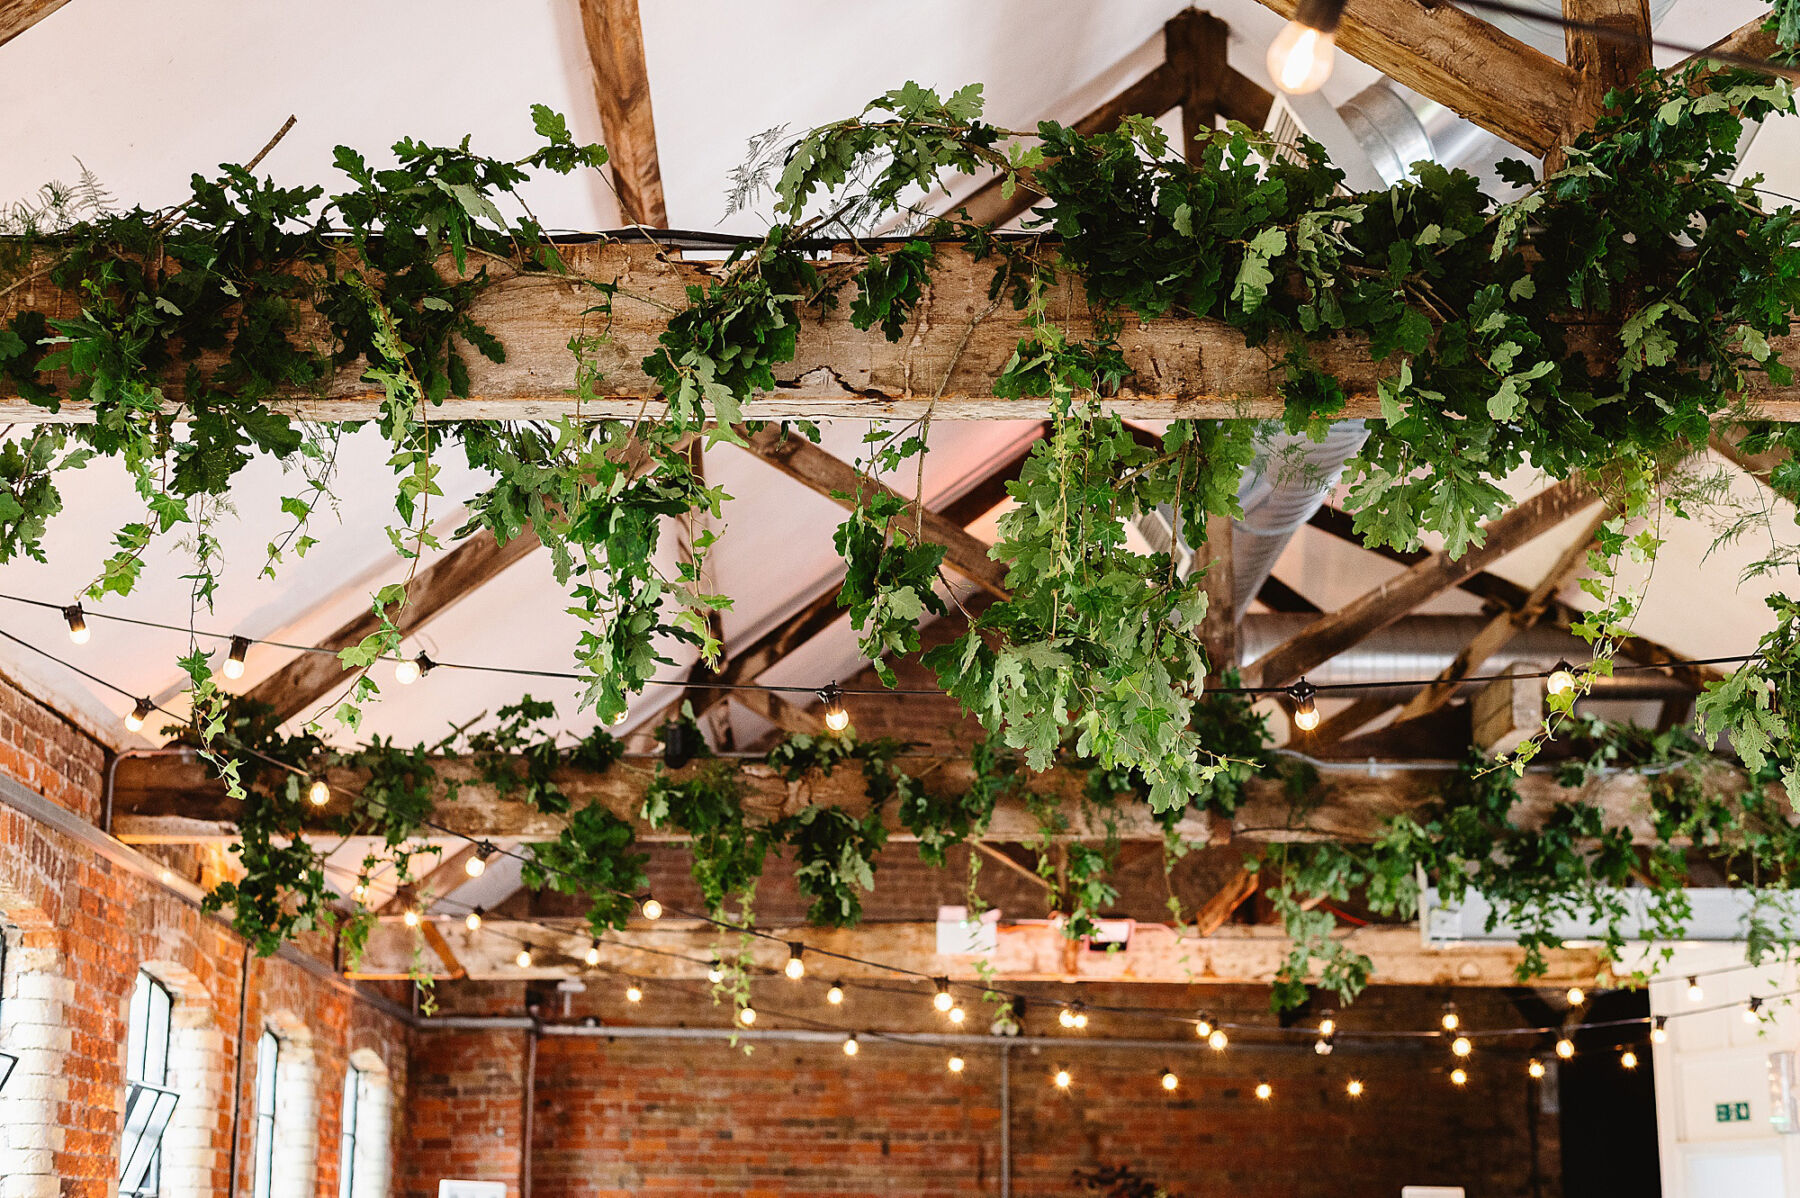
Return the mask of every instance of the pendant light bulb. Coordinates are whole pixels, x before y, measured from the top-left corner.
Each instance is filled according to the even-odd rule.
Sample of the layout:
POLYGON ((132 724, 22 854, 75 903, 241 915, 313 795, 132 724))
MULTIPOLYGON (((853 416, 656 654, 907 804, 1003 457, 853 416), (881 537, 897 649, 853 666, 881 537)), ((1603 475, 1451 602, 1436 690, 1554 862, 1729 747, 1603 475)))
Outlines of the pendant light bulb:
POLYGON ((1546 688, 1549 694, 1558 695, 1569 693, 1575 690, 1577 685, 1573 666, 1566 660, 1559 660, 1553 667, 1547 678, 1546 688))
POLYGON ((1364 1083, 1359 1079, 1352 1079, 1347 1082, 1345 1089, 1348 1096, 1355 1098, 1360 1098, 1364 1092, 1364 1083))
POLYGON ((487 859, 497 851, 492 844, 483 842, 476 847, 475 853, 466 860, 464 866, 466 875, 471 878, 479 878, 485 873, 487 859))
POLYGON ((1226 1032, 1221 1028, 1215 1028, 1207 1039, 1208 1046, 1215 1051, 1222 1051, 1228 1046, 1228 1038, 1226 1032))
POLYGON ((1258 1100, 1266 1102, 1270 1100, 1273 1094, 1272 1085, 1266 1081, 1260 1081, 1255 1088, 1255 1095, 1258 1100))
POLYGON ((1327 1011, 1320 1019, 1318 1027, 1318 1033, 1321 1037, 1330 1038, 1336 1033, 1337 1021, 1333 1012, 1327 1011))
POLYGON ((1749 998, 1743 1009, 1742 1018, 1746 1024, 1755 1025, 1760 1022, 1760 1013, 1763 999, 1754 996, 1749 998))
POLYGON ((803 947, 799 942, 792 942, 790 946, 790 955, 783 970, 789 979, 798 981, 805 976, 805 966, 802 959, 803 947))
POLYGON ((1453 1069, 1448 1078, 1454 1086, 1461 1087, 1465 1086, 1468 1080, 1467 1070, 1460 1068, 1453 1069))
POLYGON ((1456 1031, 1460 1025, 1460 1015, 1452 1001, 1444 1005, 1441 1021, 1441 1027, 1446 1031, 1456 1031))
POLYGON ((1165 1091, 1172 1092, 1179 1088, 1179 1079, 1170 1069, 1164 1068, 1160 1075, 1160 1084, 1165 1091))
POLYGON ((757 1014, 754 1008, 746 1005, 739 1011, 738 1016, 740 1022, 747 1026, 751 1026, 756 1022, 757 1014))
POLYGON ((1058 1069, 1053 1076, 1053 1081, 1057 1088, 1065 1090, 1069 1088, 1072 1083, 1072 1074, 1066 1069, 1058 1069))
POLYGON ((643 991, 637 984, 633 983, 626 988, 625 997, 628 1003, 636 1004, 641 1002, 643 998, 643 991))
POLYGON ((477 932, 482 925, 484 910, 478 907, 470 911, 465 918, 465 926, 469 932, 477 932))
POLYGON ((1570 1005, 1576 1007, 1584 1005, 1586 1000, 1585 990, 1579 986, 1570 986, 1566 993, 1567 1000, 1570 1005))
POLYGON ((947 1068, 954 1074, 961 1074, 966 1069, 966 1062, 962 1056, 952 1055, 947 1062, 947 1068))
POLYGON ((845 993, 841 983, 833 983, 828 990, 826 996, 827 1002, 832 1005, 840 1005, 844 1002, 845 993))
POLYGON ((824 721, 827 728, 834 733, 843 732, 848 728, 850 721, 849 713, 844 706, 842 692, 838 683, 834 681, 818 692, 818 696, 825 706, 824 721))
POLYGON ((232 636, 227 657, 221 669, 226 678, 235 680, 241 678, 245 671, 245 664, 250 642, 248 638, 241 636, 232 636))
POLYGON ((1662 1044, 1668 1042, 1667 1015, 1658 1015, 1653 1018, 1652 1027, 1650 1034, 1650 1039, 1653 1044, 1662 1044))
POLYGON ((933 999, 934 1008, 941 1013, 947 1013, 954 1005, 954 999, 949 988, 949 982, 947 978, 941 977, 935 980, 936 990, 933 999))
POLYGON ((598 939, 593 939, 590 944, 584 956, 585 963, 591 967, 598 966, 601 956, 600 943, 598 939))
POLYGON ((1534 1058, 1528 1063, 1528 1075, 1535 1080, 1540 1080, 1546 1076, 1546 1068, 1542 1061, 1534 1058))
POLYGON ((953 1025, 960 1026, 966 1021, 966 1010, 960 1006, 953 1006, 947 1014, 948 1019, 953 1025))
POLYGON ((519 968, 526 969, 531 967, 533 958, 532 947, 528 942, 521 947, 515 958, 515 962, 519 968))
POLYGON ((411 685, 427 674, 434 668, 435 664, 425 653, 421 652, 415 658, 402 660, 396 664, 394 671, 394 680, 401 685, 411 685))
POLYGON ((154 710, 154 705, 148 697, 137 700, 130 714, 126 716, 125 723, 128 729, 134 732, 140 730, 154 710))
POLYGON ((849 1057, 855 1057, 858 1053, 860 1048, 858 1039, 855 1033, 851 1033, 843 1043, 842 1050, 844 1054, 849 1057))
POLYGON ((721 964, 715 957, 710 964, 707 975, 708 981, 712 984, 716 985, 722 982, 724 977, 724 972, 721 964))
POLYGON ((1704 990, 1697 977, 1691 974, 1687 979, 1687 995, 1689 1002, 1698 1003, 1704 1000, 1704 990))
POLYGON ((1311 732, 1319 726, 1321 718, 1315 703, 1317 688, 1303 677, 1288 688, 1287 694, 1294 705, 1293 720, 1296 728, 1304 732, 1311 732))
POLYGON ((79 603, 62 608, 63 615, 67 623, 69 636, 72 643, 79 645, 88 643, 91 633, 86 623, 84 610, 79 603))
POLYGON ((1196 1022, 1195 1027, 1197 1036, 1202 1039, 1209 1037, 1214 1029, 1212 1017, 1210 1013, 1203 1012, 1196 1022))
POLYGON ((1452 1042, 1451 1050, 1454 1055, 1460 1058, 1469 1056, 1472 1052, 1472 1041, 1466 1036, 1459 1036, 1452 1042))
POLYGON ((663 913, 663 905, 653 897, 646 897, 641 906, 641 913, 645 919, 653 921, 660 919, 663 913))
POLYGON ((1560 1059, 1567 1060, 1572 1058, 1575 1053, 1575 1046, 1572 1040, 1565 1036, 1558 1039, 1555 1045, 1555 1052, 1560 1059))
POLYGON ((414 908, 408 908, 403 915, 403 923, 410 929, 415 929, 419 927, 421 922, 421 916, 418 910, 414 908))
POLYGON ((1635 1070, 1638 1064, 1638 1058, 1635 1052, 1630 1049, 1626 1049, 1621 1054, 1619 1063, 1622 1068, 1626 1070, 1635 1070))
POLYGON ((322 807, 329 803, 331 796, 330 784, 322 777, 314 777, 308 785, 307 796, 310 803, 316 807, 322 807))
POLYGON ((1315 92, 1331 75, 1335 56, 1335 35, 1341 20, 1345 0, 1301 0, 1293 19, 1283 28, 1269 48, 1267 62, 1270 76, 1282 91, 1292 94, 1315 92))

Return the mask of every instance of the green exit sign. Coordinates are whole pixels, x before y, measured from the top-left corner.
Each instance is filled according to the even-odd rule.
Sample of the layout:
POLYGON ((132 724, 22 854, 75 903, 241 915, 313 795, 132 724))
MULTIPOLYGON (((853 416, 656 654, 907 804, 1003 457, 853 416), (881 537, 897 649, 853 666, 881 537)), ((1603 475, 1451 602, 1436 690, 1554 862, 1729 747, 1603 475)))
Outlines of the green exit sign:
POLYGON ((1719 1103, 1715 1105, 1715 1121, 1719 1123, 1748 1122, 1751 1118, 1749 1102, 1738 1102, 1736 1103, 1719 1103))

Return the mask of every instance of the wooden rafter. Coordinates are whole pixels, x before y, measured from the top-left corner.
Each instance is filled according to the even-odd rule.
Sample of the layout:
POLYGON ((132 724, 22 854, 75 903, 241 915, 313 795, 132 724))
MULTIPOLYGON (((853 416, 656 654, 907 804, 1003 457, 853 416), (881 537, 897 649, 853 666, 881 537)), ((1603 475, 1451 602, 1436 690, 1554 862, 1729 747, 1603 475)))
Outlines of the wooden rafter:
POLYGON ((0 47, 63 7, 69 0, 0 0, 0 47))
MULTIPOLYGON (((1613 514, 1602 506, 1582 534, 1575 537, 1520 606, 1507 605, 1484 625, 1430 684, 1420 690, 1402 708, 1394 723, 1422 718, 1451 701, 1465 679, 1525 630, 1540 621, 1553 597, 1579 572, 1602 524, 1613 514)), ((1395 705, 1380 699, 1360 699, 1325 720, 1312 736, 1311 743, 1322 746, 1345 738, 1395 705)))
MULTIPOLYGON (((1217 843, 1227 834, 1252 840, 1285 840, 1320 835, 1367 839, 1389 815, 1416 811, 1435 800, 1454 771, 1448 762, 1442 770, 1369 767, 1324 771, 1302 825, 1295 825, 1284 781, 1258 778, 1249 784, 1245 803, 1216 831, 1209 820, 1193 814, 1178 824, 1177 833, 1190 841, 1217 843)), ((114 830, 127 843, 215 843, 232 838, 237 808, 203 763, 175 757, 121 759, 116 770, 114 830)), ((432 764, 446 788, 429 817, 442 833, 496 842, 552 839, 564 828, 565 817, 544 813, 516 796, 499 794, 468 759, 443 759, 432 764)), ((1608 817, 1647 841, 1652 836, 1646 780, 1634 773, 1611 776, 1578 790, 1564 789, 1550 776, 1533 773, 1519 779, 1518 819, 1524 827, 1577 796, 1603 807, 1608 817)), ((863 814, 871 805, 860 770, 838 770, 797 787, 770 766, 745 764, 743 808, 755 818, 778 818, 809 802, 863 814)), ((675 830, 650 828, 640 818, 655 759, 627 758, 630 767, 596 772, 564 768, 553 776, 576 808, 597 803, 634 824, 641 841, 680 841, 687 838, 675 830)), ((1059 768, 1030 777, 1031 791, 1062 806, 1074 838, 1101 838, 1111 830, 1084 801, 1085 774, 1059 768)), ((947 798, 965 793, 975 778, 966 756, 904 755, 896 759, 898 766, 947 798)), ((1029 843, 1039 836, 1040 823, 1024 799, 1009 798, 999 805, 984 840, 1029 843)), ((1110 813, 1121 840, 1161 840, 1164 828, 1142 803, 1122 803, 1110 813)), ((1721 794, 1740 794, 1744 781, 1741 772, 1720 764, 1709 778, 1721 794)), ((366 781, 366 773, 344 768, 329 775, 335 791, 350 795, 366 781)), ((332 834, 341 799, 320 810, 314 833, 332 834)), ((913 839, 888 808, 889 828, 895 842, 913 839)), ((673 774, 688 778, 697 766, 673 774)))
POLYGON ((1585 28, 1566 27, 1567 64, 1576 74, 1576 86, 1569 108, 1563 137, 1546 158, 1545 173, 1560 169, 1563 163, 1560 147, 1591 126, 1606 110, 1605 97, 1609 91, 1627 86, 1653 65, 1650 44, 1650 16, 1648 0, 1562 0, 1563 14, 1571 23, 1581 23, 1585 28), (1608 37, 1599 32, 1602 28, 1618 36, 1608 37))
POLYGON ((594 70, 594 85, 609 162, 623 215, 627 221, 658 228, 667 227, 668 220, 659 163, 638 0, 579 0, 585 39, 594 70))
MULTIPOLYGON (((1633 635, 1619 641, 1621 654, 1640 664, 1667 666, 1671 675, 1698 691, 1707 683, 1722 680, 1726 675, 1714 666, 1694 664, 1675 651, 1649 638, 1633 635)), ((1339 509, 1323 505, 1308 523, 1330 536, 1364 548, 1388 560, 1410 566, 1430 556, 1422 551, 1405 552, 1386 546, 1367 546, 1353 530, 1354 517, 1339 509)), ((1459 589, 1497 608, 1516 609, 1523 606, 1528 594, 1525 588, 1490 572, 1480 571, 1456 584, 1459 589)), ((1585 617, 1585 612, 1555 597, 1547 604, 1545 620, 1566 633, 1585 617)))
MULTIPOLYGON (((1125 116, 1142 115, 1155 118, 1177 108, 1182 110, 1184 137, 1190 147, 1197 132, 1212 129, 1216 115, 1257 128, 1264 123, 1273 101, 1272 94, 1228 65, 1225 58, 1226 25, 1211 15, 1187 8, 1164 25, 1164 60, 1126 89, 1076 122, 1072 128, 1086 136, 1113 130, 1125 116)), ((953 206, 980 223, 1003 224, 1021 215, 1042 196, 1022 186, 1005 196, 999 179, 984 183, 953 206)))
MULTIPOLYGON (((469 355, 470 396, 448 397, 432 411, 435 419, 655 418, 666 403, 641 364, 675 312, 688 305, 687 287, 710 285, 718 264, 674 261, 656 246, 610 243, 566 243, 559 248, 572 276, 523 274, 496 280, 470 304, 470 318, 485 325, 507 351, 504 363, 469 355), (576 362, 566 343, 595 301, 582 280, 618 286, 607 340, 588 360, 603 376, 604 395, 577 399, 576 362)), ((849 293, 830 311, 810 311, 800 324, 794 360, 776 366, 777 389, 744 401, 745 419, 828 418, 1043 419, 1053 414, 1051 399, 996 397, 992 387, 1029 329, 1029 316, 1004 305, 989 313, 995 263, 976 260, 960 245, 941 244, 929 292, 906 336, 891 344, 880 331, 853 328, 849 293)), ((1117 339, 1131 379, 1100 406, 1130 418, 1262 419, 1282 415, 1285 367, 1224 322, 1170 315, 1126 322, 1117 339)), ((1334 418, 1380 418, 1377 384, 1393 367, 1374 361, 1364 338, 1334 337, 1308 344, 1315 365, 1339 378, 1349 399, 1334 418)), ((312 420, 335 422, 378 418, 383 400, 358 364, 347 366, 315 394, 280 397, 271 405, 312 420)), ((91 404, 66 399, 56 413, 26 401, 9 381, 0 381, 0 420, 28 423, 92 421, 91 404)), ((26 308, 52 319, 74 319, 82 309, 81 296, 44 286, 0 295, 0 320, 26 308)), ((1746 408, 1765 420, 1800 421, 1800 385, 1771 389, 1761 378, 1744 398, 1746 408)), ((1071 342, 1093 337, 1098 327, 1077 280, 1069 280, 1067 317, 1057 322, 1071 342)), ((1585 324, 1566 333, 1572 349, 1587 352, 1618 331, 1585 324)), ((1800 336, 1771 338, 1772 349, 1786 360, 1800 359, 1800 336)))
MULTIPOLYGON (((993 955, 939 954, 936 923, 898 923, 850 929, 797 929, 809 947, 841 956, 832 962, 834 974, 848 981, 867 978, 895 982, 895 975, 866 961, 909 970, 922 979, 941 975, 964 981, 1017 982, 1040 980, 1167 984, 1270 984, 1282 968, 1292 945, 1280 928, 1230 927, 1203 938, 1162 925, 1137 924, 1128 944, 1109 952, 1069 952, 1080 947, 1045 922, 1000 923, 993 955)), ((518 921, 492 918, 473 934, 455 920, 440 929, 473 978, 517 980, 593 973, 583 962, 592 936, 578 920, 518 921), (532 942, 535 960, 529 969, 519 969, 513 960, 519 943, 532 942)), ((1375 974, 1384 984, 1454 986, 1505 984, 1524 957, 1523 948, 1498 942, 1442 948, 1424 943, 1412 926, 1358 927, 1344 934, 1345 947, 1372 958, 1375 974)), ((676 927, 668 919, 656 931, 627 930, 602 937, 599 968, 650 978, 704 979, 709 960, 728 942, 736 955, 739 941, 705 927, 676 927)), ((415 966, 417 934, 394 921, 374 928, 354 978, 405 978, 415 966)), ((1548 951, 1543 985, 1591 984, 1603 964, 1599 948, 1561 948, 1548 951)), ((781 940, 751 942, 746 949, 757 972, 778 975, 789 949, 781 940)))
POLYGON ((1595 501, 1585 485, 1572 481, 1558 483, 1518 505, 1484 527, 1482 545, 1471 545, 1461 557, 1451 558, 1446 552, 1433 553, 1393 579, 1387 580, 1337 611, 1327 614, 1243 669, 1246 685, 1286 686, 1306 672, 1408 614, 1420 604, 1453 587, 1595 501))
POLYGON ((1196 911, 1194 922, 1195 935, 1209 937, 1219 931, 1239 908, 1256 894, 1260 887, 1260 877, 1254 870, 1239 869, 1196 911))
MULTIPOLYGON (((897 495, 892 489, 867 477, 850 464, 817 447, 798 433, 770 427, 747 437, 749 451, 789 477, 849 508, 855 500, 841 497, 878 491, 897 495)), ((919 520, 924 541, 946 547, 945 563, 995 596, 1006 598, 1005 567, 989 556, 990 547, 940 515, 930 511, 919 513, 915 503, 899 519, 908 523, 919 520)))
MULTIPOLYGON (((502 546, 491 532, 484 529, 474 534, 432 564, 420 570, 406 586, 407 602, 391 616, 404 635, 413 635, 440 614, 540 546, 536 534, 528 528, 502 546)), ((347 680, 346 669, 333 653, 302 652, 247 692, 248 699, 269 704, 283 722, 300 714, 347 680)), ((359 614, 325 638, 322 645, 335 651, 352 646, 380 630, 381 623, 372 610, 359 614)))
MULTIPOLYGON (((1574 70, 1451 4, 1427 0, 1357 0, 1347 8, 1336 39, 1341 48, 1391 78, 1523 148, 1542 155, 1558 144, 1566 128, 1570 102, 1578 83, 1574 70)), ((1300 0, 1262 0, 1264 5, 1284 17, 1293 18, 1300 0)))
POLYGON ((470 879, 466 869, 468 860, 477 854, 477 845, 465 844, 460 848, 449 851, 428 874, 414 882, 399 889, 377 912, 382 915, 403 915, 408 906, 423 901, 435 901, 444 897, 470 879))

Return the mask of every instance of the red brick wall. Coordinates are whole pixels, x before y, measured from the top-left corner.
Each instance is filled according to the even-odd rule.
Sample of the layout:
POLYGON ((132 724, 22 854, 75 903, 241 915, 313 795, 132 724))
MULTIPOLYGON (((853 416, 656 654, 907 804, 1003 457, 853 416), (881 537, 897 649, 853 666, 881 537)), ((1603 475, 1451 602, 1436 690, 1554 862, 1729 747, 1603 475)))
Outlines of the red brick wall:
MULTIPOLYGON (((1523 1055, 1497 1049, 1477 1054, 1467 1090, 1449 1085, 1447 1053, 1435 1043, 1376 1052, 1345 1046, 1323 1059, 1303 1045, 1278 1050, 1239 1042, 1222 1053, 1127 1047, 1054 1049, 1020 1045, 1011 1050, 1011 1167, 1014 1195, 1072 1194, 1076 1168, 1124 1164, 1180 1195, 1255 1198, 1394 1198, 1405 1184, 1459 1184, 1482 1198, 1559 1194, 1556 1116, 1526 1080, 1523 1055), (1076 1082, 1065 1094, 1050 1081, 1058 1064, 1070 1067, 1076 1082), (1540 1189, 1532 1189, 1532 1118, 1536 1118, 1540 1189), (1174 1095, 1159 1087, 1165 1063, 1182 1078, 1174 1095), (1343 1085, 1352 1075, 1365 1081, 1365 1097, 1349 1099, 1343 1085), (1254 1098, 1255 1084, 1266 1077, 1276 1089, 1267 1105, 1254 1098)), ((533 1111, 532 1198, 578 1198, 647 1193, 993 1195, 1001 1192, 1000 1058, 996 1051, 965 1050, 969 1068, 960 1078, 947 1073, 944 1049, 865 1038, 861 1054, 847 1060, 837 1043, 762 1042, 749 1054, 720 1040, 644 1040, 546 1034, 538 1042, 533 1111)), ((408 1198, 431 1198, 441 1177, 504 1181, 516 1197, 524 1031, 416 1031, 409 1117, 414 1146, 401 1192, 408 1198)), ((1434 1018, 1441 994, 1390 988, 1352 1010, 1370 1025, 1422 1026, 1434 1018)), ((718 1011, 659 992, 642 1018, 662 1024, 718 1025, 718 1011)), ((908 1026, 904 1013, 874 996, 856 994, 857 1019, 881 1027, 908 1026)), ((1142 1023, 1089 1031, 1117 1038, 1169 1034, 1142 1023)), ((1487 1023, 1504 1019, 1503 998, 1463 1005, 1487 1023)), ((1220 994, 1220 1010, 1246 1020, 1248 994, 1220 994)), ((599 986, 577 1000, 574 1016, 610 989, 599 986)), ((545 1017, 564 1018, 552 1000, 545 1017)))
MULTIPOLYGON (((28 1154, 9 1158, 8 1197, 103 1198, 116 1183, 129 999, 141 965, 167 984, 176 998, 174 1017, 181 1052, 172 1054, 171 1073, 212 1087, 178 1114, 194 1123, 191 1159, 206 1162, 181 1182, 196 1192, 225 1195, 230 1171, 231 1087, 237 1063, 243 944, 236 936, 160 886, 104 859, 6 805, 0 804, 0 916, 12 926, 0 1014, 0 1043, 30 1050, 0 1101, 5 1119, 28 1127, 50 1111, 46 1125, 27 1134, 28 1154)), ((255 1043, 266 1021, 280 1011, 312 1041, 319 1122, 317 1193, 337 1195, 339 1101, 348 1054, 367 1047, 381 1057, 398 1100, 405 1086, 404 1031, 396 1022, 355 999, 347 989, 287 961, 251 959, 245 1030, 251 1056, 243 1075, 240 1193, 247 1193, 255 1043)), ((104 749, 0 678, 0 772, 90 820, 99 815, 104 749)))

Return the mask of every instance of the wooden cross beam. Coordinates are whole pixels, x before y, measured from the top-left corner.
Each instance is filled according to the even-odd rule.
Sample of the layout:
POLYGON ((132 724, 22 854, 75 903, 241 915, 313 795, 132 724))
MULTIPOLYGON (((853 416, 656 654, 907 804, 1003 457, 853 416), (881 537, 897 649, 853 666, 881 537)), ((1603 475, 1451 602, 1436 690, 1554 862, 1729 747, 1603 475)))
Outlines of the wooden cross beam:
POLYGON ((1320 618, 1243 669, 1246 686, 1285 686, 1319 664, 1359 643, 1363 638, 1396 621, 1427 600, 1455 586, 1593 502, 1595 497, 1581 483, 1565 481, 1537 494, 1484 527, 1482 544, 1453 559, 1443 552, 1434 553, 1335 612, 1320 618))
POLYGON ((0 47, 4 45, 62 7, 69 0, 0 0, 0 47))
POLYGON ((594 86, 609 163, 622 213, 627 221, 661 229, 669 224, 661 178, 643 40, 637 0, 580 0, 582 27, 594 71, 594 86))
MULTIPOLYGON (((1447 762, 1441 769, 1388 769, 1377 765, 1324 771, 1303 820, 1294 816, 1283 780, 1261 779, 1250 782, 1247 801, 1216 829, 1212 820, 1190 813, 1176 829, 1188 841, 1216 842, 1227 836, 1264 841, 1302 840, 1322 836, 1368 840, 1390 815, 1418 812, 1436 800, 1454 770, 1447 762)), ((237 809, 203 762, 173 757, 119 759, 115 779, 113 832, 128 843, 225 843, 234 838, 237 809)), ((441 782, 455 785, 454 798, 441 794, 430 815, 439 836, 456 835, 495 842, 550 840, 561 832, 567 818, 544 813, 515 797, 499 794, 469 759, 439 759, 432 764, 441 782)), ((1577 789, 1562 788, 1549 774, 1529 773, 1516 781, 1521 799, 1515 818, 1526 827, 1578 797, 1600 805, 1612 821, 1646 842, 1654 836, 1646 780, 1635 774, 1617 774, 1577 789)), ((754 818, 778 819, 810 803, 864 815, 871 806, 860 770, 841 769, 792 784, 770 766, 745 764, 742 808, 754 818)), ((679 830, 651 828, 639 818, 656 760, 628 758, 604 772, 563 769, 553 776, 576 808, 598 803, 634 825, 640 840, 685 842, 679 830)), ((1162 840, 1164 830, 1141 801, 1126 800, 1104 813, 1083 802, 1085 774, 1060 768, 1029 776, 1030 791, 1062 806, 1073 839, 1104 839, 1110 814, 1121 840, 1162 840)), ((947 797, 963 794, 975 779, 967 758, 902 754, 896 765, 947 797)), ((1034 841, 1041 824, 1022 798, 1000 804, 984 839, 1001 843, 1034 841)), ((343 769, 330 772, 335 798, 318 812, 317 836, 337 835, 349 796, 367 781, 362 771, 343 769)), ((1721 763, 1704 781, 1723 797, 1742 792, 1743 774, 1721 763)), ((913 839, 889 811, 888 827, 895 842, 913 839)), ((697 765, 672 774, 689 778, 697 765)))
MULTIPOLYGON (((868 961, 912 971, 919 978, 942 976, 965 982, 1055 981, 1109 983, 1266 985, 1274 981, 1292 945, 1282 930, 1268 927, 1222 927, 1206 938, 1158 924, 1136 924, 1128 944, 1112 952, 1068 952, 1071 943, 1045 921, 999 924, 992 954, 940 953, 936 923, 898 923, 847 929, 799 928, 792 934, 822 952, 844 954, 832 963, 833 978, 907 984, 905 979, 868 961)), ((645 979, 704 981, 713 957, 740 952, 740 937, 666 917, 655 930, 629 929, 602 937, 598 967, 584 964, 593 936, 578 920, 512 920, 495 917, 471 934, 459 920, 442 920, 437 929, 472 978, 511 981, 616 973, 645 979), (522 943, 533 945, 533 963, 522 970, 514 961, 522 943)), ((1414 926, 1368 926, 1343 933, 1344 945, 1373 959, 1375 977, 1384 985, 1491 986, 1508 984, 1525 951, 1510 944, 1427 945, 1414 926)), ((405 979, 416 966, 420 933, 390 919, 373 928, 364 954, 351 977, 363 979, 405 979)), ((1597 947, 1550 949, 1542 985, 1590 985, 1601 976, 1602 958, 1597 947)), ((780 973, 789 951, 784 941, 752 941, 747 950, 759 987, 793 987, 780 973)), ((930 994, 928 984, 915 978, 921 998, 930 994)))
MULTIPOLYGON (((569 415, 632 420, 657 416, 665 406, 658 387, 642 370, 642 361, 666 327, 669 313, 686 307, 688 286, 707 286, 717 264, 672 261, 656 246, 583 241, 559 246, 571 275, 517 275, 495 281, 471 304, 471 314, 507 348, 505 363, 469 357, 471 395, 434 406, 431 419, 533 420, 569 415), (591 323, 596 294, 589 284, 618 284, 608 338, 592 357, 606 393, 591 399, 576 398, 575 358, 566 348, 571 332, 591 323)), ((994 263, 975 261, 961 244, 942 244, 927 297, 900 342, 851 326, 849 294, 834 309, 803 314, 794 360, 776 367, 777 388, 742 404, 745 419, 913 419, 1044 419, 1054 414, 1049 398, 999 398, 992 391, 1021 338, 1030 334, 1026 316, 1005 304, 990 313, 994 263)), ((1224 322, 1167 316, 1126 322, 1117 339, 1132 379, 1101 406, 1132 418, 1262 419, 1282 416, 1285 366, 1224 322)), ((1382 418, 1376 386, 1395 367, 1374 362, 1365 339, 1337 337, 1308 344, 1316 365, 1340 379, 1350 399, 1336 417, 1382 418)), ((347 366, 317 394, 291 395, 273 405, 310 420, 337 422, 378 418, 383 400, 356 364, 347 366)), ((75 318, 82 298, 38 280, 0 297, 0 320, 27 308, 53 319, 75 318)), ((92 422, 90 405, 65 400, 57 413, 24 401, 10 383, 0 383, 0 422, 92 422)), ((1744 399, 1759 419, 1800 421, 1800 385, 1774 389, 1762 383, 1744 399)), ((1057 296, 1069 311, 1059 323, 1072 342, 1096 335, 1096 320, 1074 279, 1057 296)), ((1770 341, 1783 360, 1800 360, 1800 337, 1791 335, 1770 341)), ((1575 344, 1606 333, 1586 326, 1569 334, 1575 344)), ((304 325, 324 342, 323 326, 309 313, 304 325)))

